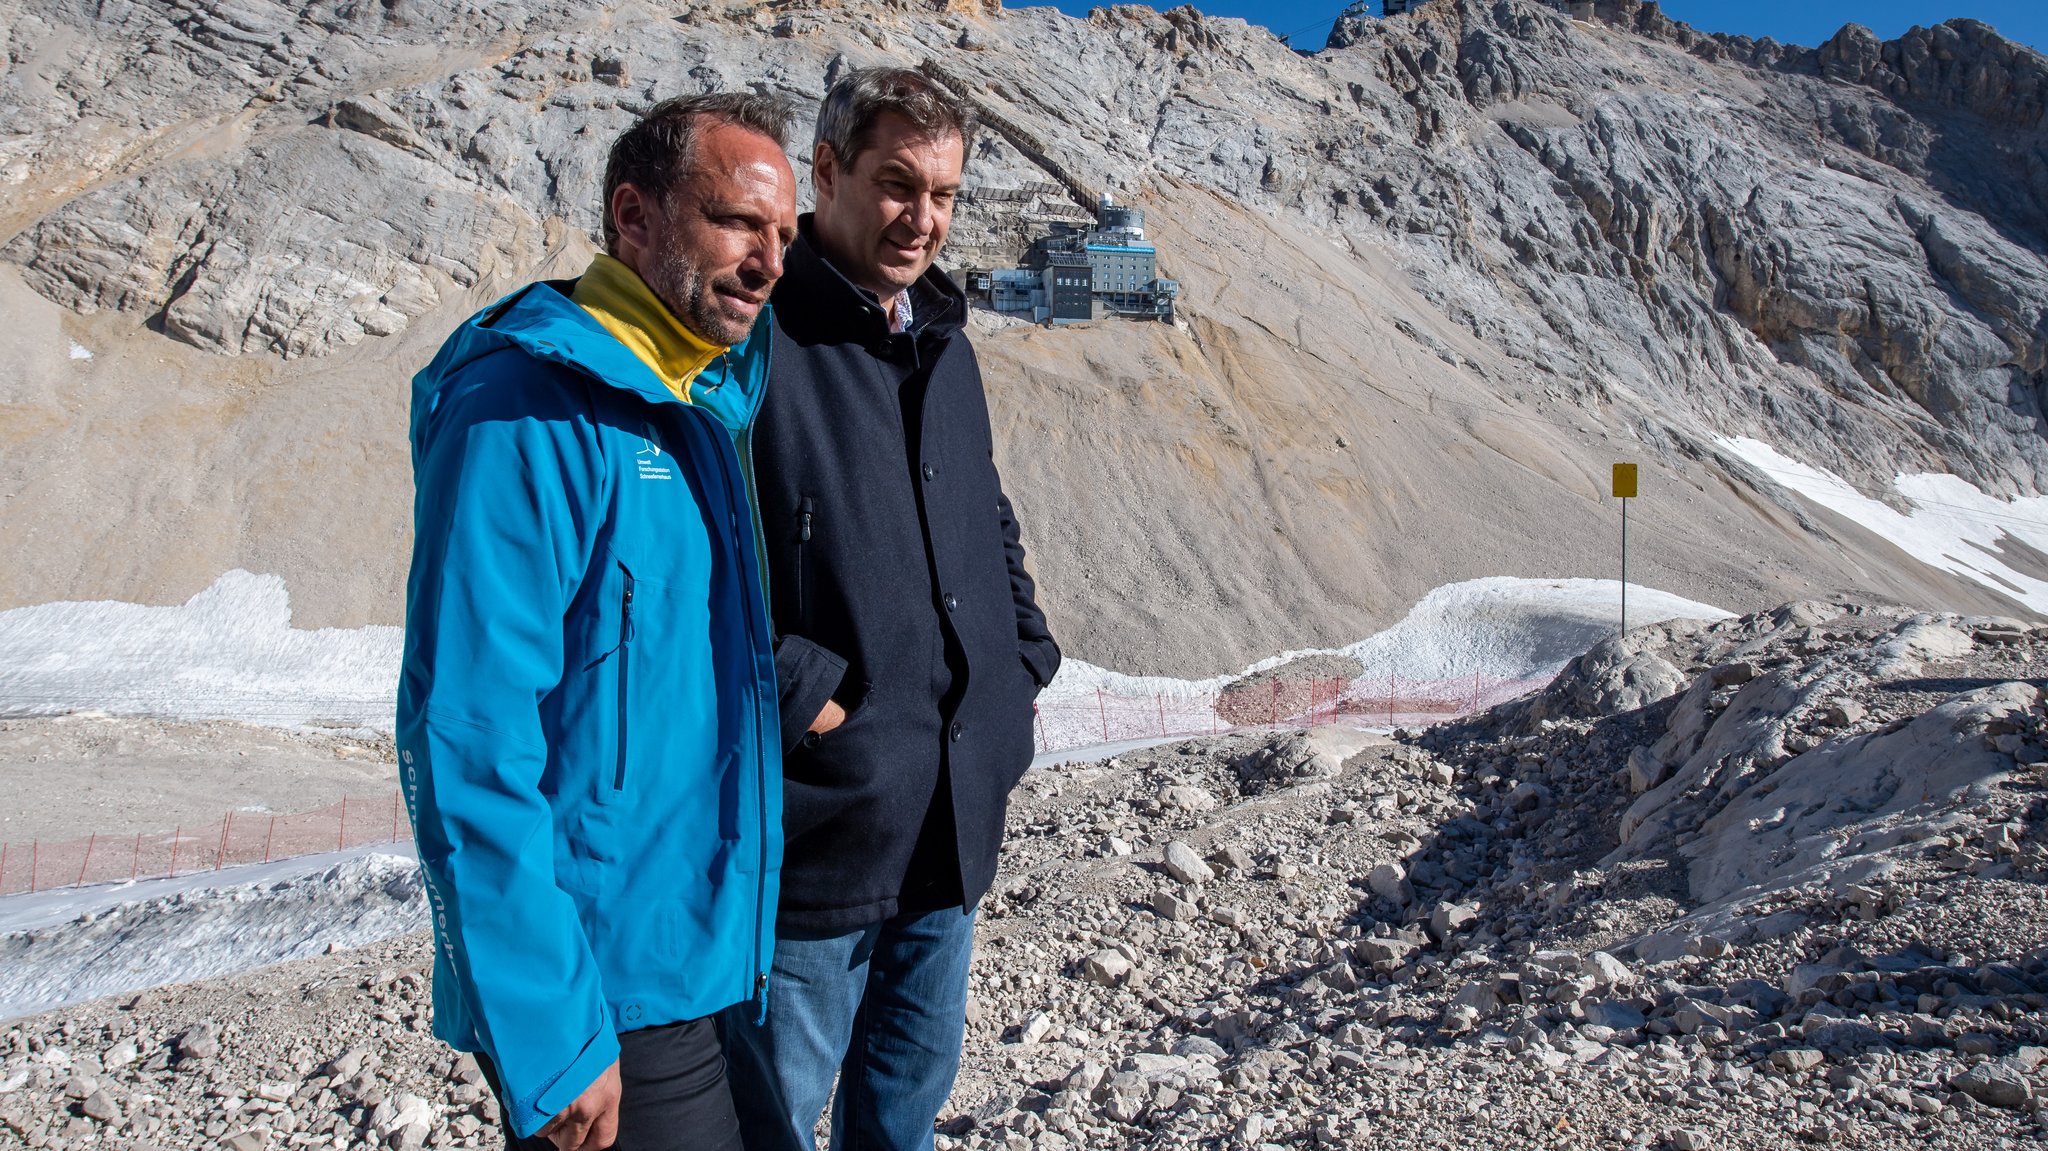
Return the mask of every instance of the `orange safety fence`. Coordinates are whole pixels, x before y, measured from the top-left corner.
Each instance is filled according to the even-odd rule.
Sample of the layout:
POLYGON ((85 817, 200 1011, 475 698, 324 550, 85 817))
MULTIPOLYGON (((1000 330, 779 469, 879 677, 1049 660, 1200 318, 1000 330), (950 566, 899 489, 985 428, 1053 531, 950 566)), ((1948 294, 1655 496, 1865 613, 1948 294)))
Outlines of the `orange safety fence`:
POLYGON ((235 810, 202 825, 180 825, 167 832, 91 836, 71 840, 0 844, 0 896, 63 887, 170 877, 370 845, 411 842, 411 830, 401 795, 395 788, 387 798, 349 799, 316 810, 287 814, 235 810))
MULTIPOLYGON (((1253 677, 1212 692, 1120 694, 1107 691, 1040 702, 1036 709, 1036 751, 1043 752, 1122 742, 1199 736, 1267 726, 1341 724, 1359 727, 1420 726, 1479 711, 1528 692, 1545 680, 1473 676, 1450 680, 1407 679, 1391 672, 1383 683, 1371 674, 1356 679, 1253 677)), ((311 811, 287 814, 238 809, 201 825, 180 825, 169 831, 0 844, 0 896, 76 886, 164 878, 364 846, 410 843, 411 829, 401 794, 395 789, 386 797, 347 800, 311 811)))

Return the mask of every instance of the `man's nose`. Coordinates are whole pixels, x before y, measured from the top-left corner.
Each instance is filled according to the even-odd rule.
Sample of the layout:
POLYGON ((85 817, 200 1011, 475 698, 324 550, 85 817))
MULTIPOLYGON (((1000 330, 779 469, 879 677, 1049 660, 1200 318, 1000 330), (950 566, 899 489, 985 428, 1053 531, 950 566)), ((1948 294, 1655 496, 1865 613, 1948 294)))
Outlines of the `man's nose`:
POLYGON ((906 214, 909 222, 920 236, 927 235, 933 230, 935 217, 935 207, 930 193, 921 193, 912 198, 906 214))
POLYGON ((749 261, 750 268, 757 274, 771 281, 779 279, 783 273, 784 249, 779 232, 772 230, 756 237, 755 247, 749 261))

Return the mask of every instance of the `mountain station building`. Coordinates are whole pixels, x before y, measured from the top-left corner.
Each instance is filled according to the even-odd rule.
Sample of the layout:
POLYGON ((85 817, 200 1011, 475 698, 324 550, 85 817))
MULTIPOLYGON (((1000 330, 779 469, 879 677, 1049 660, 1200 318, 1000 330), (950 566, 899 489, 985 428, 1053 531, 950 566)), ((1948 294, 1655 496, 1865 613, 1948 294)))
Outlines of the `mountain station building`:
POLYGON ((1035 322, 1066 324, 1113 316, 1171 321, 1179 283, 1158 277, 1156 247, 1145 237, 1143 212, 1115 204, 1111 196, 1104 194, 1094 224, 1055 222, 1050 233, 1031 243, 1019 266, 968 275, 965 287, 976 295, 986 291, 989 306, 1001 313, 1028 313, 1035 322))

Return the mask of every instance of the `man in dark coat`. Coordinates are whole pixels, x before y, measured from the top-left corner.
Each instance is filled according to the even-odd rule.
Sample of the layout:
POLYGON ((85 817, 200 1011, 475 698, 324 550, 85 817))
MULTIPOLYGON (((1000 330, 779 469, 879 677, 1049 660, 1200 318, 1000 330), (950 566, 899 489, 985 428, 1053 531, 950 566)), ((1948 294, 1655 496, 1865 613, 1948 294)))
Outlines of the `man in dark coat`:
POLYGON ((969 110, 915 71, 875 69, 848 74, 825 96, 813 149, 817 212, 803 218, 775 295, 772 383, 753 441, 785 730, 784 863, 768 1009, 760 1021, 737 1008, 725 1018, 725 1042, 748 1151, 805 1151, 838 1074, 833 1120, 834 1147, 926 1149, 956 1073, 964 1029, 973 910, 993 879, 1008 795, 1033 756, 1033 700, 1060 662, 1025 566, 1018 526, 994 468, 988 412, 959 289, 932 265, 945 238, 973 126, 969 110))

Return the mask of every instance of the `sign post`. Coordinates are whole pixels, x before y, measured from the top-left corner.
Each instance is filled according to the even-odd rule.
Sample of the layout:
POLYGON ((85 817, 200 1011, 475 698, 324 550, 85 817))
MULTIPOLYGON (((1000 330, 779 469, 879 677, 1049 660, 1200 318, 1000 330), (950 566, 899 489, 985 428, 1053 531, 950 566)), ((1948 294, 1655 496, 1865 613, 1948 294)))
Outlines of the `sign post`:
POLYGON ((1637 496, 1638 484, 1638 466, 1633 463, 1615 463, 1612 472, 1612 494, 1621 501, 1621 630, 1624 634, 1627 629, 1626 601, 1627 593, 1627 516, 1628 500, 1637 496))

